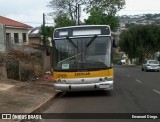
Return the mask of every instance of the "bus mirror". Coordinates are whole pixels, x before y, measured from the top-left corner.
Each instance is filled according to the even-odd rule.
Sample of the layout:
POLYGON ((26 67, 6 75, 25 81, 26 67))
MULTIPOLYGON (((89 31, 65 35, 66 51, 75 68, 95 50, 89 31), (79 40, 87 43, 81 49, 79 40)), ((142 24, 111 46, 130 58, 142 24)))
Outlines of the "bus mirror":
POLYGON ((50 49, 46 49, 46 56, 49 56, 50 54, 50 49))
POLYGON ((115 42, 115 39, 113 39, 112 46, 113 48, 117 48, 117 46, 115 42))

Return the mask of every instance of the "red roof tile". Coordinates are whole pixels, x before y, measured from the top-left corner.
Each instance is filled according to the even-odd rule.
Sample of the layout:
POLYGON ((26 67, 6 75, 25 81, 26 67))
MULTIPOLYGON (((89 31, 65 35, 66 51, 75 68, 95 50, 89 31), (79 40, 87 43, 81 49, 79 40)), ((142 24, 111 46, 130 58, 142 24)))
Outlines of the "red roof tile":
POLYGON ((34 28, 28 25, 14 20, 1 16, 0 17, 0 23, 1 23, 7 26, 17 27, 28 28, 34 28))

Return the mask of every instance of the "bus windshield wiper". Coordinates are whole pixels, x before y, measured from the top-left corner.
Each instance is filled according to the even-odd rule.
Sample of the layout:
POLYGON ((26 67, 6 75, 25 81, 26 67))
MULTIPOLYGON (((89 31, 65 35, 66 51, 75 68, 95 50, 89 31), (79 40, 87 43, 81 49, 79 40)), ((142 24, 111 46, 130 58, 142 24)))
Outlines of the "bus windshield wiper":
POLYGON ((63 60, 58 62, 58 64, 63 62, 74 57, 81 55, 83 53, 79 53, 75 55, 74 55, 63 60))
POLYGON ((66 38, 73 46, 77 48, 77 45, 67 36, 66 38))
POLYGON ((93 35, 95 36, 93 37, 92 38, 88 43, 86 46, 87 47, 89 47, 92 43, 97 37, 97 35, 93 35))

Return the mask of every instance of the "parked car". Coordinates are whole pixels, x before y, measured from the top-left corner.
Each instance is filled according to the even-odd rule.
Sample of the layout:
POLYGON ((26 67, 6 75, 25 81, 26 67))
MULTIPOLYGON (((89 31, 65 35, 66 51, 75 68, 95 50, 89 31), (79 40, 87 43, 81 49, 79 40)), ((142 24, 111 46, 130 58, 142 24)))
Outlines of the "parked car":
POLYGON ((123 62, 119 61, 118 60, 117 65, 122 65, 122 63, 123 62))
POLYGON ((117 65, 125 65, 127 63, 120 61, 119 62, 118 60, 117 65))
POLYGON ((160 69, 160 65, 158 61, 154 60, 145 60, 144 64, 142 66, 142 71, 158 71, 159 73, 160 69))

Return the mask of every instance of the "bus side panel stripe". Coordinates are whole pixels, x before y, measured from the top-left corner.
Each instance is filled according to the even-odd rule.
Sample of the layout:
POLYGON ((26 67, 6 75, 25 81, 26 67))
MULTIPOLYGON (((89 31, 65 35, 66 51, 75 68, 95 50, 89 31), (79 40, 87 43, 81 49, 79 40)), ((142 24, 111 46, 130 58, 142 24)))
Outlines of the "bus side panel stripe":
POLYGON ((95 71, 81 72, 60 72, 54 71, 53 76, 55 80, 58 79, 62 79, 66 78, 64 79, 73 78, 85 78, 100 77, 113 76, 113 69, 108 69, 104 70, 95 71))

